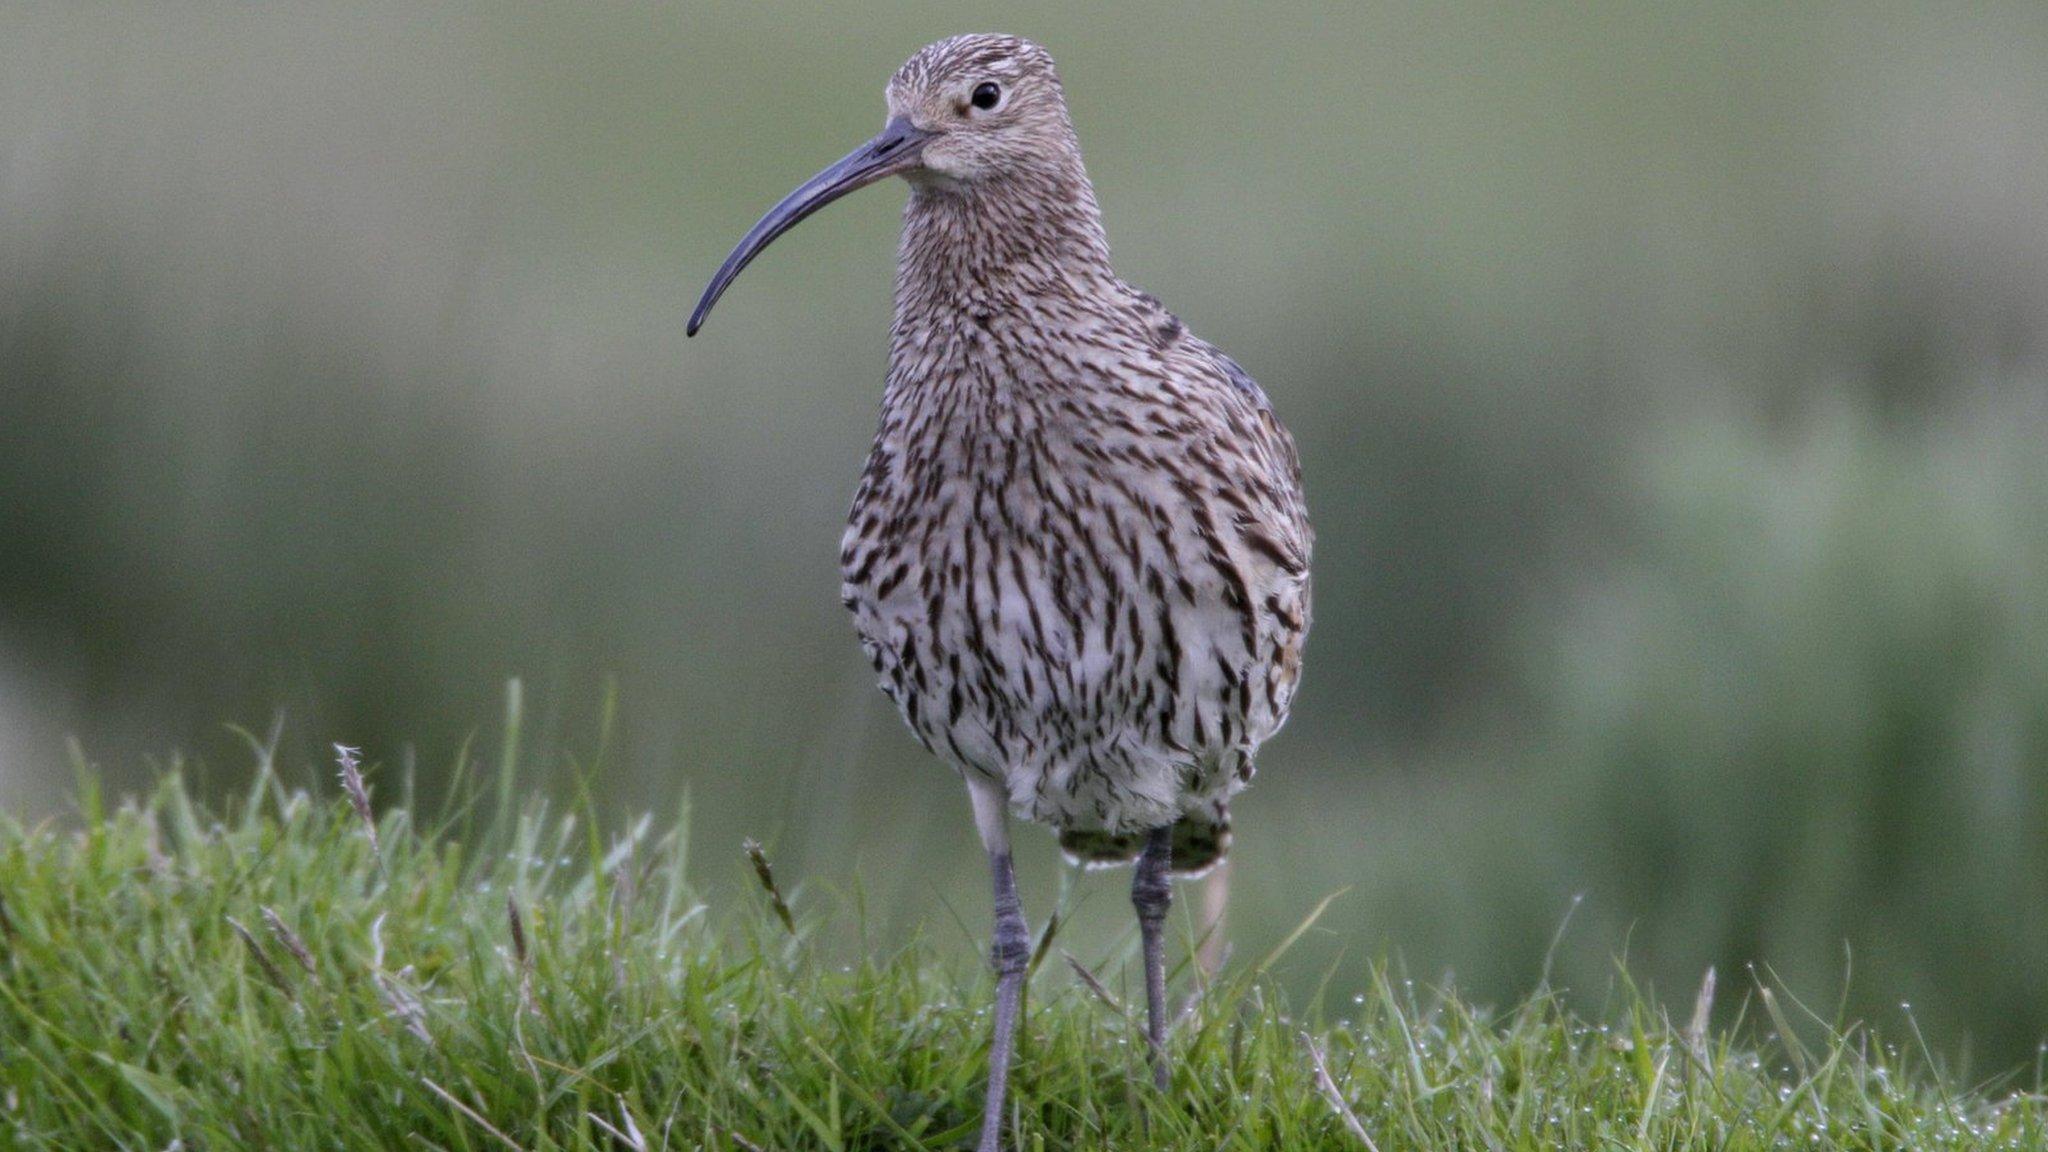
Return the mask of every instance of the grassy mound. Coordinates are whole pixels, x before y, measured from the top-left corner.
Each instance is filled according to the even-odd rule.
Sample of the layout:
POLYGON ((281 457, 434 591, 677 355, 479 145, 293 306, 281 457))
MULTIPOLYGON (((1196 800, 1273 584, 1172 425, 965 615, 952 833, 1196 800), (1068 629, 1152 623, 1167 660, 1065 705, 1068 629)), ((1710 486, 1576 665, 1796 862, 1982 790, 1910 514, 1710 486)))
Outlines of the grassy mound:
MULTIPOLYGON (((847 967, 824 960, 776 896, 707 908, 687 874, 686 821, 663 833, 646 820, 615 836, 534 805, 497 835, 458 839, 464 813, 427 828, 401 808, 371 822, 348 800, 287 790, 266 770, 244 801, 210 812, 171 775, 149 797, 106 811, 88 789, 80 828, 0 826, 0 1145, 26 1149, 762 1149, 947 1149, 969 1144, 978 1118, 990 981, 976 965, 923 944, 847 967)), ((1041 948, 1013 1090, 1012 1143, 1022 1149, 1871 1149, 2048 1148, 2048 1111, 2039 1095, 2005 1083, 1963 1088, 1855 1026, 1826 1026, 1780 995, 1758 992, 1752 1024, 1718 1035, 1698 1019, 1676 1025, 1642 998, 1626 997, 1595 1023, 1574 1016, 1549 994, 1497 1013, 1381 976, 1345 1019, 1292 1018, 1258 964, 1241 965, 1206 985, 1183 970, 1173 1091, 1157 1096, 1145 1082, 1136 1014, 1054 947, 1041 948)))

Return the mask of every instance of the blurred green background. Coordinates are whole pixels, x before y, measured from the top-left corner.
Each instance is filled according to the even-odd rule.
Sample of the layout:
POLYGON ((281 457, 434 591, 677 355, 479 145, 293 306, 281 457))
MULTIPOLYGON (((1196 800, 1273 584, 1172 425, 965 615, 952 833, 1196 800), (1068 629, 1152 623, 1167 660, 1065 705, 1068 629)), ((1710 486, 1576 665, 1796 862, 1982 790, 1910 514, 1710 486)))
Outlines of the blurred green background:
MULTIPOLYGON (((963 797, 874 694, 837 600, 837 533, 878 405, 900 187, 867 191, 780 242, 687 345, 681 322, 711 269, 761 209, 879 126, 884 79, 924 41, 989 28, 1033 35, 1059 57, 1121 269, 1251 369, 1299 435, 1319 537, 1317 621, 1303 695, 1241 812, 1231 937, 1259 955, 1332 890, 1352 888, 1282 969, 1306 994, 1331 969, 1337 1005, 1379 954, 1490 999, 1527 991, 1578 894, 1554 967, 1579 997, 1599 998, 1617 959, 1676 1002, 1718 965, 1726 1007, 1764 964, 1817 1004, 1839 996, 1896 1036, 1919 1024, 1936 1051, 1993 1071, 2029 1061, 2048 1022, 2048 9, 2038 4, 895 5, 885 13, 777 3, 30 4, 5 0, 0 39, 0 808, 31 818, 67 809, 71 735, 118 789, 183 754, 216 789, 244 784, 249 757, 228 722, 260 730, 284 713, 286 778, 329 786, 328 742, 365 745, 389 797, 408 762, 428 797, 443 789, 466 736, 489 762, 506 679, 524 679, 534 789, 568 795, 559 766, 592 757, 606 682, 617 684, 620 723, 596 795, 613 818, 694 796, 702 872, 739 887, 738 838, 763 836, 787 879, 866 900, 872 940, 922 929, 967 945, 986 920, 983 872, 963 797)), ((1126 923, 1121 879, 1088 878, 1076 938, 1106 948, 1126 923)), ((1042 918, 1059 881, 1050 843, 1025 840, 1026 904, 1042 918)))

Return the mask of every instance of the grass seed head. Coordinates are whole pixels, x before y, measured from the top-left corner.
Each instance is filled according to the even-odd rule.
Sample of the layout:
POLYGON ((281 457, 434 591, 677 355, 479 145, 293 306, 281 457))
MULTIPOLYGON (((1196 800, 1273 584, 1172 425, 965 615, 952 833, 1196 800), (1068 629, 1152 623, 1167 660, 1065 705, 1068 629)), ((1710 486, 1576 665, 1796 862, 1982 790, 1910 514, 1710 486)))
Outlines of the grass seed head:
POLYGON ((315 960, 304 942, 282 919, 272 908, 266 906, 260 909, 265 922, 272 934, 308 975, 314 975, 316 970, 315 960))
POLYGON ((360 749, 337 743, 334 747, 340 767, 340 778, 353 809, 365 828, 374 851, 378 848, 378 838, 376 826, 365 782, 360 770, 360 749))
POLYGON ((750 838, 743 841, 743 850, 751 862, 756 876, 770 898, 773 909, 778 918, 790 935, 797 935, 792 911, 781 893, 773 875, 771 866, 761 845, 756 841, 750 838))

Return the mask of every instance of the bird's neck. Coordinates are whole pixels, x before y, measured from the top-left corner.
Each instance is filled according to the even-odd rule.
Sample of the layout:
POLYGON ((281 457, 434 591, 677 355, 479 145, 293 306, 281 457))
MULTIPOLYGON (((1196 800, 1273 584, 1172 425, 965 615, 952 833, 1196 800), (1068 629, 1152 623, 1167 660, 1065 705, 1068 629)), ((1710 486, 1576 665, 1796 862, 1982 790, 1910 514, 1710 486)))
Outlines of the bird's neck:
POLYGON ((977 309, 1009 309, 1049 299, 1085 294, 1115 280, 1092 186, 1076 158, 1069 164, 968 184, 915 184, 906 212, 898 265, 896 308, 898 324, 943 324, 954 317, 971 320, 977 309))

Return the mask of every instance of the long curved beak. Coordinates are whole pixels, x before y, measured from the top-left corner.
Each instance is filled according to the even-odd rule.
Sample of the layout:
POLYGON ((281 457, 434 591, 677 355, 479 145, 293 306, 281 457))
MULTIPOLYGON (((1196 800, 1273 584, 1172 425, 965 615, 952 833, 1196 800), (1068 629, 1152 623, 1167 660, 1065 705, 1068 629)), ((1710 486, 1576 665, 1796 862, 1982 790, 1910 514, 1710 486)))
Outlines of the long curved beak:
POLYGON ((743 269, 769 244, 821 208, 851 192, 918 165, 923 147, 936 134, 916 127, 905 117, 893 117, 880 134, 799 186, 761 218, 731 252, 707 286, 686 327, 686 335, 694 337, 719 298, 743 269))

